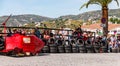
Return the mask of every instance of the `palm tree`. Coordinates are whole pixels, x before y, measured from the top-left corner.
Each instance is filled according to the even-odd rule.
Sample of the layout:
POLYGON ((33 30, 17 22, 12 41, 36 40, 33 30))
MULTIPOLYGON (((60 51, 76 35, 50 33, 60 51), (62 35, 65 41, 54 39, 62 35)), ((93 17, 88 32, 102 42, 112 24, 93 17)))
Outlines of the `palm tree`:
MULTIPOLYGON (((108 4, 110 4, 113 0, 89 0, 88 2, 82 5, 80 9, 86 6, 87 9, 89 5, 94 4, 100 5, 102 8, 102 19, 104 19, 105 23, 105 25, 107 26, 103 27, 103 35, 106 36, 108 35, 108 4)), ((118 0, 115 0, 113 1, 117 1, 116 2, 119 7, 119 3, 118 0)))

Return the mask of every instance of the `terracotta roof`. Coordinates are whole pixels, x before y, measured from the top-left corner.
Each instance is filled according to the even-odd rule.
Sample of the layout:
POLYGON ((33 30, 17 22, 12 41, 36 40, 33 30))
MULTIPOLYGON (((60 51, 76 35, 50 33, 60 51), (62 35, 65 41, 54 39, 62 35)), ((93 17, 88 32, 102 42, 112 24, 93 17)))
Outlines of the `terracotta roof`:
MULTIPOLYGON (((102 27, 100 25, 102 24, 98 23, 94 23, 96 24, 87 25, 80 27, 84 29, 84 28, 87 29, 102 29, 102 27)), ((108 26, 108 30, 109 30, 116 29, 114 28, 120 27, 120 24, 109 24, 108 26)))

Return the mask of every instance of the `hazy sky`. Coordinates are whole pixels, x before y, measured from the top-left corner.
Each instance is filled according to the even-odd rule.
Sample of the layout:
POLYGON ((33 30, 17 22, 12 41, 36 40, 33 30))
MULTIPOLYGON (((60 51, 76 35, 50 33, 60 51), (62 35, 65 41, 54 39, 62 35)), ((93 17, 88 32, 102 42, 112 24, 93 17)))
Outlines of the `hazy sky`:
MULTIPOLYGON (((80 6, 89 0, 0 0, 0 16, 7 15, 8 15, 12 13, 13 15, 26 14, 34 14, 44 16, 51 17, 55 18, 53 17, 57 17, 65 15, 71 15, 69 14, 76 15, 84 12, 96 10, 100 10, 101 8, 100 6, 94 5, 88 7, 90 8, 84 8, 81 10, 79 10, 80 6)), ((110 9, 115 9, 120 8, 120 6, 118 7, 114 1, 109 5, 110 9)), ((120 4, 120 0, 118 0, 119 2, 120 4)))

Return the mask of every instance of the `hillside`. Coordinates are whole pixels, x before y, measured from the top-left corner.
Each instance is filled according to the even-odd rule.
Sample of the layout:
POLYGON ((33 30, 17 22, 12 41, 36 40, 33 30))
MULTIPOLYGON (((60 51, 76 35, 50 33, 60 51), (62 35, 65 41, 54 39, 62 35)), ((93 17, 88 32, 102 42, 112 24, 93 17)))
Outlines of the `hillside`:
MULTIPOLYGON (((80 14, 76 15, 72 15, 60 16, 59 18, 71 19, 78 20, 86 20, 91 19, 95 20, 100 19, 102 15, 102 11, 100 10, 96 10, 98 11, 91 11, 80 14)), ((109 10, 109 16, 115 16, 120 18, 120 9, 113 9, 109 10)))
MULTIPOLYGON (((57 18, 44 17, 42 16, 30 14, 20 15, 13 15, 7 23, 7 25, 11 26, 15 26, 22 25, 26 23, 35 22, 47 21, 51 21, 52 19, 52 21, 58 19, 62 19, 60 18, 67 19, 78 20, 82 20, 86 21, 90 19, 94 20, 98 20, 101 19, 101 11, 99 10, 95 11, 91 11, 76 15, 69 15, 61 16, 57 18)), ((111 9, 113 10, 109 10, 109 16, 115 16, 120 18, 120 9, 111 9)), ((0 23, 4 21, 5 21, 5 19, 9 16, 1 16, 0 19, 0 23)))
MULTIPOLYGON (((27 14, 23 15, 12 15, 12 17, 8 20, 7 25, 12 26, 16 26, 20 25, 31 22, 38 22, 51 20, 52 18, 40 16, 38 15, 27 14)), ((3 16, 1 17, 0 18, 0 23, 6 20, 8 16, 3 16)))

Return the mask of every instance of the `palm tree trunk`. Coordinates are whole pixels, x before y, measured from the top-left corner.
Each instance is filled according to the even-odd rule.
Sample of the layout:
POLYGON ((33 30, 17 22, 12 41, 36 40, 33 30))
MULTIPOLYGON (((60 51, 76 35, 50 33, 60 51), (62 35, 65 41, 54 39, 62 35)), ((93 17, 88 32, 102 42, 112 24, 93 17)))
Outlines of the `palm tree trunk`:
POLYGON ((102 18, 106 19, 105 20, 105 24, 104 22, 105 26, 104 28, 103 26, 103 35, 107 37, 108 33, 108 6, 102 6, 102 18))

